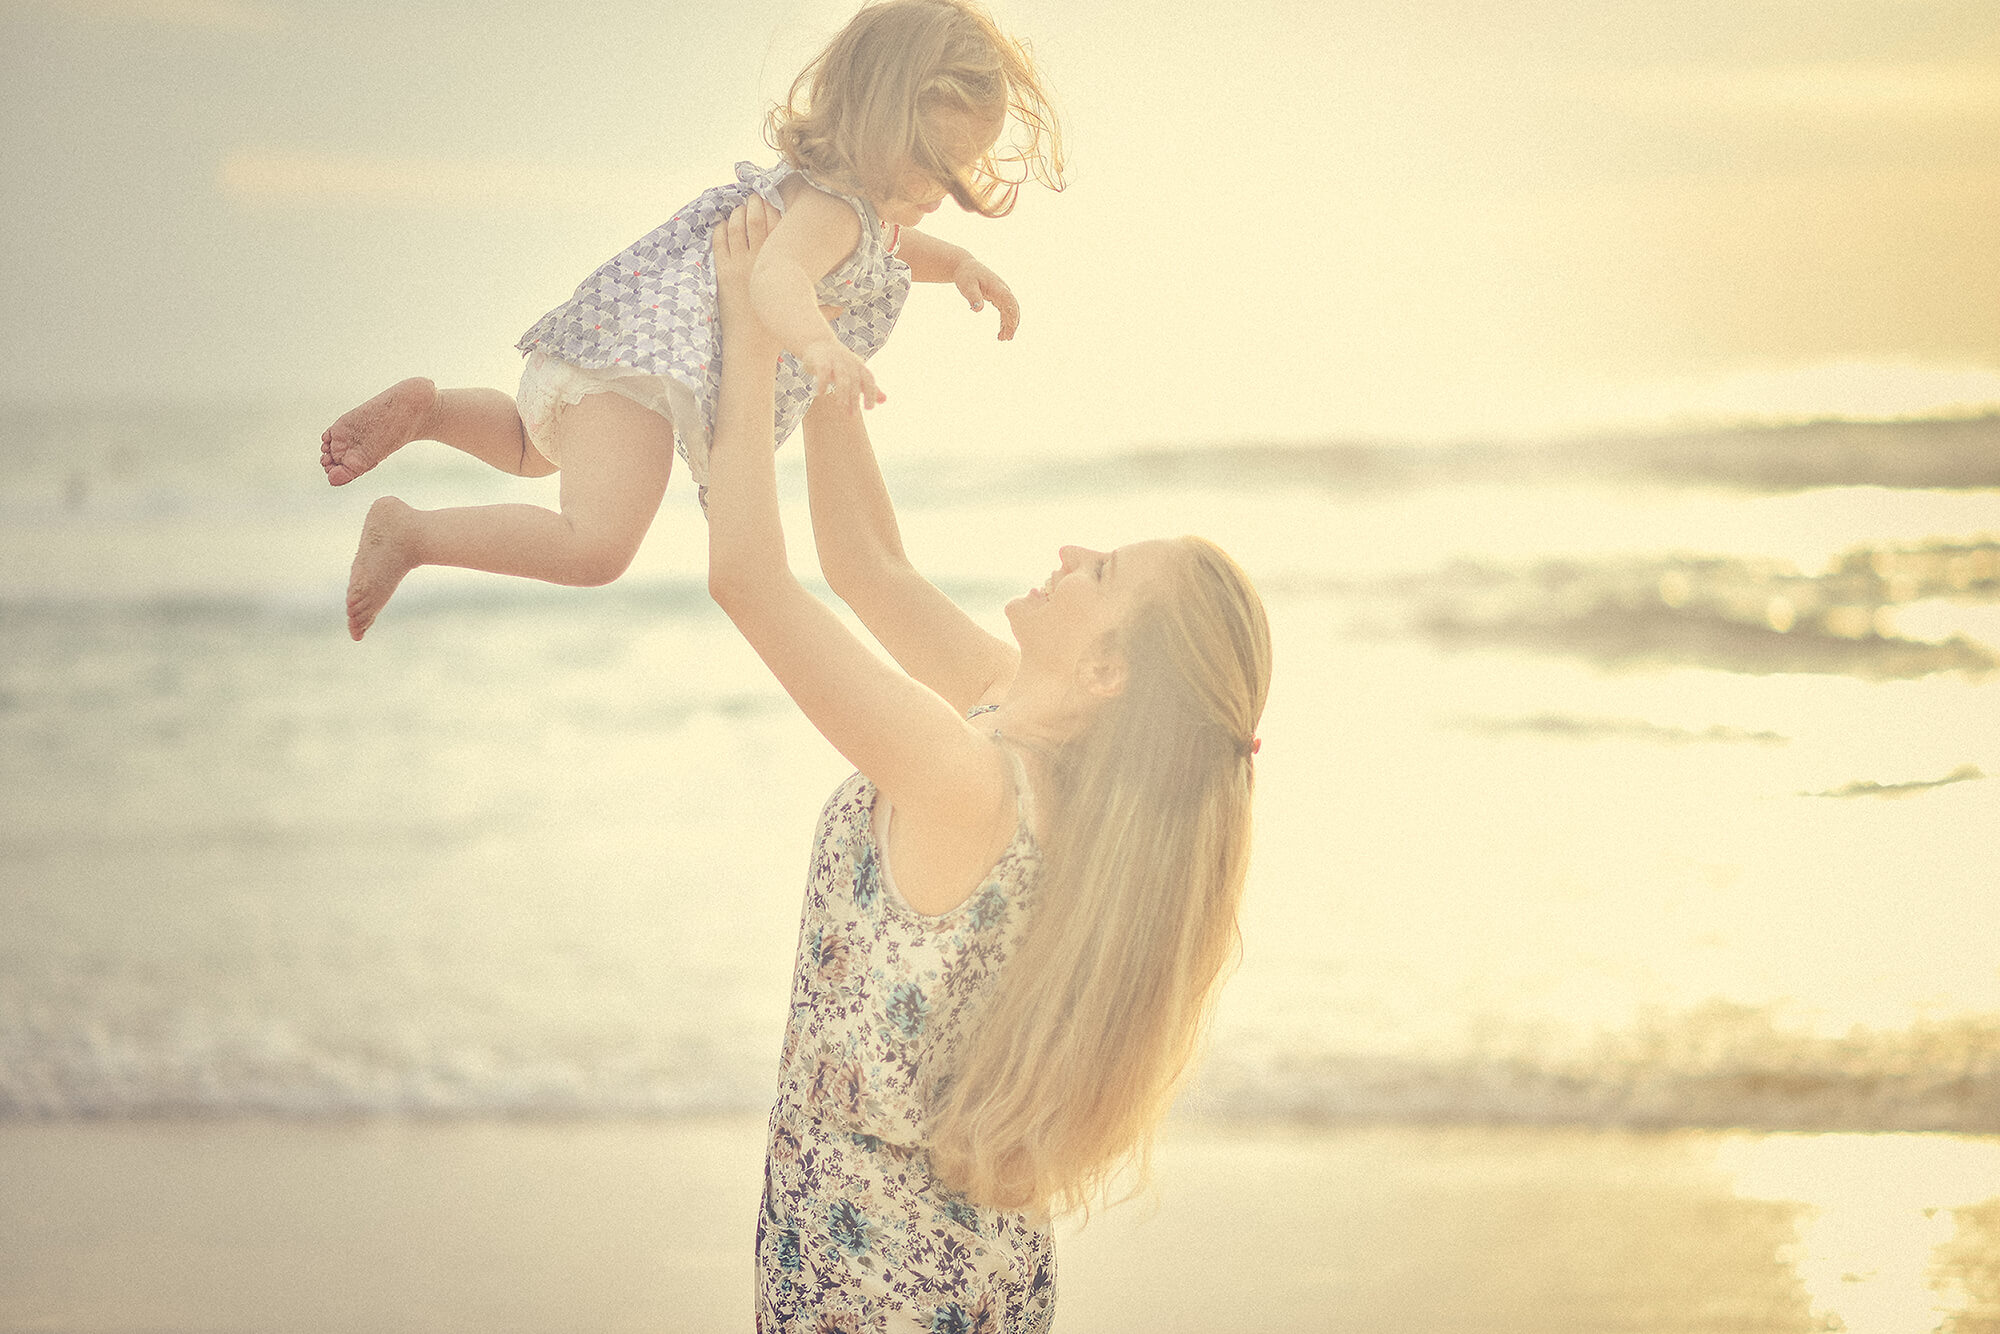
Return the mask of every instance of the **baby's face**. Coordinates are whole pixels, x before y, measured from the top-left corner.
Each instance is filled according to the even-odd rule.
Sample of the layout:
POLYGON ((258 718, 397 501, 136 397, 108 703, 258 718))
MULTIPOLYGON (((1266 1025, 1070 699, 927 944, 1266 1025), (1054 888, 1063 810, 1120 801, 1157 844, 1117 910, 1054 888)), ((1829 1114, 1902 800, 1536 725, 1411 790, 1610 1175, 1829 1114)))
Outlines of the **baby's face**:
MULTIPOLYGON (((980 115, 964 112, 946 113, 932 128, 935 142, 952 146, 953 176, 961 180, 968 169, 990 152, 1004 123, 1004 108, 996 115, 980 115)), ((952 180, 941 178, 910 164, 902 174, 901 181, 893 197, 874 201, 878 213, 885 222, 907 227, 918 225, 952 193, 952 180)))
POLYGON ((893 198, 875 201, 878 214, 885 222, 907 227, 914 227, 938 208, 949 192, 948 185, 913 169, 905 175, 903 184, 893 198))

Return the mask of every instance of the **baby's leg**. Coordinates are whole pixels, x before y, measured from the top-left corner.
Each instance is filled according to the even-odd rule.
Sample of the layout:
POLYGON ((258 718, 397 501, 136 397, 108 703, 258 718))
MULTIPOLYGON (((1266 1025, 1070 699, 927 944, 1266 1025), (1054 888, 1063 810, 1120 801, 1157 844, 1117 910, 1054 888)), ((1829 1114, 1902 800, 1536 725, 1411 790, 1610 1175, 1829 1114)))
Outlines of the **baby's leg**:
POLYGON ((595 393, 564 409, 558 422, 565 465, 561 471, 560 513, 532 505, 512 504, 419 511, 390 496, 376 500, 369 511, 351 573, 347 604, 350 634, 360 640, 407 572, 421 565, 457 566, 575 586, 594 586, 610 582, 628 568, 657 510, 670 474, 675 434, 665 418, 615 393, 595 393))
POLYGON ((512 398, 497 390, 484 388, 438 390, 428 378, 405 379, 343 415, 322 434, 322 464, 331 485, 342 485, 367 472, 400 447, 416 439, 437 440, 460 449, 502 471, 521 476, 541 477, 556 470, 529 442, 512 398))

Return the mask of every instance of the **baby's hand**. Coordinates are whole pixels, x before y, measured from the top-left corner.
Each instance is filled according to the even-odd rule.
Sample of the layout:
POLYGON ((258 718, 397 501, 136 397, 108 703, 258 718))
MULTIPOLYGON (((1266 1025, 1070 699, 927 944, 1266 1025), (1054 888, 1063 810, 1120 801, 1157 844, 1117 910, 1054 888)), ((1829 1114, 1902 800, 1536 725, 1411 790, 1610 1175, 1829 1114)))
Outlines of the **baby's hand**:
POLYGON ((953 281, 975 312, 982 309, 986 301, 992 301, 1000 313, 999 340, 1011 340, 1018 326, 1020 310, 1018 302, 1005 282, 984 264, 968 255, 959 265, 953 275, 953 281))
POLYGON ((857 403, 869 409, 886 399, 863 360, 830 335, 815 342, 798 353, 801 363, 814 382, 818 393, 829 396, 843 411, 852 413, 857 403))

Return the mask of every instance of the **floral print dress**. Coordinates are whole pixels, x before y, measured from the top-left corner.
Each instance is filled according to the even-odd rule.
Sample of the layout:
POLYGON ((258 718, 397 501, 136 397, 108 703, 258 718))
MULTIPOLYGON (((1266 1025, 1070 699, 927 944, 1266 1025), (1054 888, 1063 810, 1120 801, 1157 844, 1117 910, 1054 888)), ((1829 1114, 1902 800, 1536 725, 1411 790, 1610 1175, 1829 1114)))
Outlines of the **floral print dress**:
POLYGON ((1055 1265, 1051 1232, 1042 1217, 978 1207, 932 1178, 925 1148, 925 1094, 953 1067, 971 1019, 1021 933, 1035 892, 1039 856, 1028 822, 1028 790, 1018 757, 1012 752, 1020 816, 1015 835, 978 890, 946 914, 919 914, 897 893, 882 853, 890 814, 886 801, 878 818, 875 786, 858 772, 833 793, 819 820, 806 895, 757 1233, 759 1334, 1005 1334, 1047 1330, 1053 1315, 1055 1265))

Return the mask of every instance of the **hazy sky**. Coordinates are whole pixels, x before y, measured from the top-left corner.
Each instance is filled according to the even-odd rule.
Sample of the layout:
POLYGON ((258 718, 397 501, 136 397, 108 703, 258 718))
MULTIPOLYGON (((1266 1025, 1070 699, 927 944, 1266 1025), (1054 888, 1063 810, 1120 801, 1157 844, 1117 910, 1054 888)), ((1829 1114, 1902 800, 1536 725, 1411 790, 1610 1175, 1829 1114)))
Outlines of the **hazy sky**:
MULTIPOLYGON (((2000 402, 2000 20, 1990 0, 1319 0, 1291 6, 1002 0, 995 12, 1038 51, 1067 118, 1073 185, 996 222, 941 211, 934 229, 985 256, 1017 288, 1026 312, 1019 340, 1004 346, 945 289, 920 289, 877 371, 892 397, 875 431, 948 449, 1366 433, 1423 436, 1723 413, 1892 412, 2000 402)), ((761 110, 853 8, 826 0, 584 5, 262 0, 8 0, 0 9, 4 342, 15 397, 121 392, 357 399, 404 373, 513 387, 516 336, 599 263, 745 157, 762 159, 761 110)))

